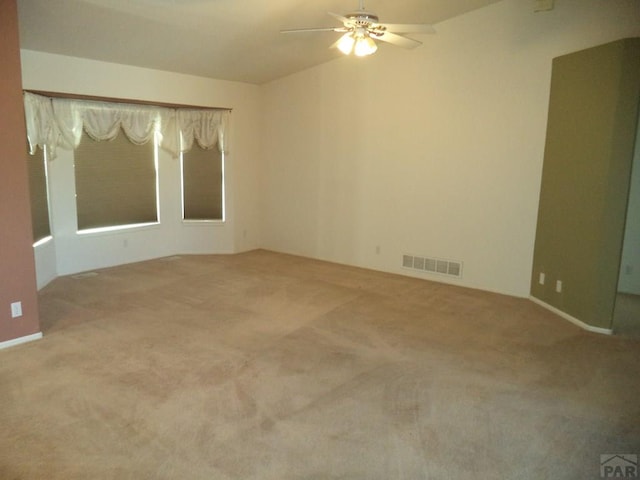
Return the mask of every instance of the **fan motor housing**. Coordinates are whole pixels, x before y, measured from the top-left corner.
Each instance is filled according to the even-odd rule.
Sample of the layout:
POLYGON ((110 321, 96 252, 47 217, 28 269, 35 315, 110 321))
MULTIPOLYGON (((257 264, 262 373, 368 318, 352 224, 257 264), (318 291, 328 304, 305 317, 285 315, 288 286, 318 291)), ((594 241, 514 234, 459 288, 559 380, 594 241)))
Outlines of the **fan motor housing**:
POLYGON ((356 22, 357 24, 368 25, 374 23, 378 23, 379 19, 377 15, 371 12, 362 11, 359 11, 346 14, 345 17, 356 22))

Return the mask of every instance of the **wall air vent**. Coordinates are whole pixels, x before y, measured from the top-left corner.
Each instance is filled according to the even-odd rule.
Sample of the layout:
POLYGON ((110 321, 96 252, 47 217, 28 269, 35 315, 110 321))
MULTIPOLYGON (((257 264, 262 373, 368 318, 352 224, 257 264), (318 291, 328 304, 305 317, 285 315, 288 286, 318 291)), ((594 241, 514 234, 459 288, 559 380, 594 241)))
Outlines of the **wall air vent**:
POLYGON ((402 267, 429 273, 434 273, 462 278, 462 262, 436 258, 404 254, 402 260, 402 267))

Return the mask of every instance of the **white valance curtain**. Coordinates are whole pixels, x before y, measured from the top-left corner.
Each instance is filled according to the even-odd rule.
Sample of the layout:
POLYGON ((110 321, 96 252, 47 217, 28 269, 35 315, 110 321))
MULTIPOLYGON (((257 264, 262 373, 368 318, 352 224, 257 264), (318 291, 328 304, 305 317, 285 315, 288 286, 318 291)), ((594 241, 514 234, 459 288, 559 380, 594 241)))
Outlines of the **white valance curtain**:
POLYGON ((167 151, 175 158, 191 149, 194 139, 203 149, 211 149, 217 145, 221 152, 227 153, 226 140, 230 111, 226 110, 168 108, 162 107, 58 98, 52 98, 25 92, 24 99, 27 135, 32 155, 39 145, 42 149, 46 144, 50 160, 55 158, 58 148, 73 150, 79 145, 83 130, 95 140, 112 140, 122 130, 132 143, 143 144, 153 139, 156 132, 160 133, 160 147, 167 151))

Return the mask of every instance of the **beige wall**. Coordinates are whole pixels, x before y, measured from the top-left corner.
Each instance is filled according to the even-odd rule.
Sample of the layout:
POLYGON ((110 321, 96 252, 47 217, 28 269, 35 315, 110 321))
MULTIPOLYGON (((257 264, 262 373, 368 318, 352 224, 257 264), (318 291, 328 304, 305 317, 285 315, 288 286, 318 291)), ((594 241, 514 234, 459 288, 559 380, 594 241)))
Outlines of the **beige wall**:
POLYGON ((27 174, 24 116, 22 104, 21 81, 16 4, 15 0, 0 0, 0 61, 2 65, 2 72, 0 76, 0 102, 2 114, 0 116, 0 159, 0 343, 34 334, 39 332, 38 310, 32 242, 27 174), (11 318, 10 304, 14 302, 22 302, 23 317, 11 318))
POLYGON ((561 0, 551 12, 534 13, 531 2, 506 0, 436 26, 438 34, 422 37, 423 47, 408 51, 382 45, 376 55, 366 59, 345 58, 278 80, 264 87, 264 246, 271 249, 388 271, 413 275, 413 271, 400 268, 403 253, 463 261, 463 279, 416 274, 424 277, 520 296, 529 296, 536 219, 543 157, 552 59, 556 56, 624 37, 640 34, 640 10, 636 1, 561 0))

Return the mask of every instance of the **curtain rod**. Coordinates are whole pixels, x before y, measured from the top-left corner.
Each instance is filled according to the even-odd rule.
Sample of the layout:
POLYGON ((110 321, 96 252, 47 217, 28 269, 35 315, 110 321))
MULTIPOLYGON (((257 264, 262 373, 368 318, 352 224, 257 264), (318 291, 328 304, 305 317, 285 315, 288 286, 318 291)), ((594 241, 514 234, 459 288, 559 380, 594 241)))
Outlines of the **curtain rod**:
POLYGON ((220 107, 206 107, 197 105, 179 104, 163 102, 157 102, 134 99, 128 99, 98 96, 75 94, 69 93, 44 91, 38 90, 24 89, 23 91, 39 95, 55 98, 60 98, 80 100, 95 101, 118 103, 125 103, 129 104, 155 106, 169 108, 175 108, 200 109, 220 111, 232 111, 232 108, 220 107))

